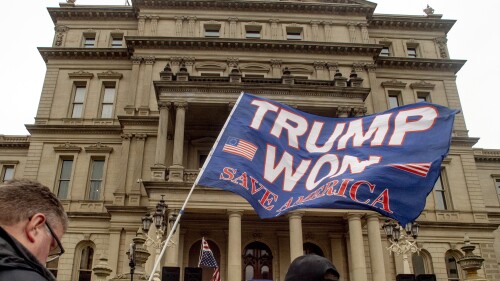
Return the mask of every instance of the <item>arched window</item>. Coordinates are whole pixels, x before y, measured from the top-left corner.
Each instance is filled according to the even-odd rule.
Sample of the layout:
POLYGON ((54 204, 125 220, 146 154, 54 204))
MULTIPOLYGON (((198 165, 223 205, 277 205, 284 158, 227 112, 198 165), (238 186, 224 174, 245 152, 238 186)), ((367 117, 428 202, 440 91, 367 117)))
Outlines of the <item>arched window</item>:
MULTIPOLYGON (((188 266, 191 267, 198 267, 199 258, 200 254, 201 246, 201 240, 196 241, 191 247, 189 251, 189 259, 188 266)), ((208 243, 210 248, 213 253, 218 265, 220 266, 220 251, 217 245, 213 241, 209 240, 207 240, 208 243)), ((202 267, 202 281, 210 281, 214 272, 213 268, 202 267)))
POLYGON ((459 281, 460 279, 460 272, 459 267, 457 263, 457 258, 458 260, 459 255, 455 253, 452 252, 454 251, 447 251, 445 255, 445 261, 448 280, 449 281, 459 281))
POLYGON ((430 255, 427 251, 423 250, 422 250, 418 253, 414 253, 412 256, 413 273, 418 276, 418 275, 423 274, 431 274, 433 273, 432 264, 432 260, 430 255))
POLYGON ((253 242, 245 247, 243 257, 243 280, 246 281, 254 279, 267 280, 272 280, 272 255, 271 251, 268 246, 260 242, 253 242))
POLYGON ((74 276, 73 280, 82 281, 90 281, 92 276, 92 272, 95 246, 91 241, 85 241, 77 245, 75 253, 74 266, 74 276))
POLYGON ((303 244, 303 251, 304 255, 313 254, 315 254, 319 256, 324 257, 324 254, 321 248, 315 244, 313 243, 307 242, 303 244))

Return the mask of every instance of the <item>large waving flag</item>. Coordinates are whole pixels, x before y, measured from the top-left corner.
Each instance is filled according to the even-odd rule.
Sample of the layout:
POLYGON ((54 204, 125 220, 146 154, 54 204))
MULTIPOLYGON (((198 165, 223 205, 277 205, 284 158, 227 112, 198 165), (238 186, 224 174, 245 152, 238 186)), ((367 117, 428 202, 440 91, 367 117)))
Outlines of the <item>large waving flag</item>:
POLYGON ((239 98, 198 178, 198 184, 210 187, 217 187, 239 194, 249 202, 261 218, 272 218, 298 208, 324 208, 373 210, 397 220, 403 225, 416 219, 423 210, 426 200, 440 174, 441 163, 449 150, 455 110, 429 103, 417 103, 396 108, 373 115, 353 118, 330 118, 312 115, 271 100, 243 93, 239 98))

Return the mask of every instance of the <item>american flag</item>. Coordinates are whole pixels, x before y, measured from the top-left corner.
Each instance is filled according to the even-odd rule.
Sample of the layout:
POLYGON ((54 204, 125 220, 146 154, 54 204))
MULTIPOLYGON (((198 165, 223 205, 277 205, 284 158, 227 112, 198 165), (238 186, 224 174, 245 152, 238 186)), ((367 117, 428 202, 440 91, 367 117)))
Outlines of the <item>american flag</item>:
POLYGON ((201 266, 215 268, 213 275, 210 281, 220 281, 220 275, 219 268, 216 261, 214 256, 213 253, 209 247, 208 243, 203 236, 202 240, 200 254, 199 262, 198 266, 201 266))
POLYGON ((224 145, 222 150, 225 152, 240 156, 248 159, 251 161, 253 158, 257 150, 257 146, 247 141, 233 137, 229 137, 225 144, 224 145))

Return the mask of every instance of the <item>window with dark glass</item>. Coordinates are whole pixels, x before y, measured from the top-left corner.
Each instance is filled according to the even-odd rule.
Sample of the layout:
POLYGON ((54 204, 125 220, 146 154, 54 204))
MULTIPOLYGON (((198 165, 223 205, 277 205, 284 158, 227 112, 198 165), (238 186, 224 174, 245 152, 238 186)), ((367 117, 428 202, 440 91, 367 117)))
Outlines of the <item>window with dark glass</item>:
POLYGON ((2 171, 2 182, 6 182, 13 179, 14 175, 14 166, 12 165, 4 165, 2 171))
POLYGON ((324 254, 320 247, 315 244, 308 242, 307 242, 303 244, 303 253, 304 255, 315 254, 319 256, 324 256, 324 254))
POLYGON ((413 273, 417 276, 421 274, 425 274, 425 265, 423 256, 418 254, 413 254, 412 257, 413 273))
POLYGON ((123 35, 120 35, 116 34, 111 36, 111 47, 114 48, 122 48, 123 46, 123 35))
POLYGON ((104 88, 103 96, 102 100, 101 109, 101 118, 112 118, 113 116, 113 111, 116 92, 116 89, 114 85, 106 85, 104 88))
POLYGON ((78 271, 78 281, 90 281, 92 276, 92 265, 93 261, 94 249, 90 246, 86 246, 81 250, 80 265, 78 271))
POLYGON ((496 180, 495 178, 496 189, 498 194, 500 195, 500 180, 498 177, 496 180))
POLYGON ((100 160, 94 159, 91 164, 91 170, 90 181, 89 200, 100 200, 102 191, 102 184, 104 165, 104 160, 100 160))
POLYGON ((286 31, 287 33, 287 40, 302 40, 303 38, 303 32, 302 28, 296 27, 287 27, 286 31))
POLYGON ((436 209, 441 210, 447 210, 448 206, 446 198, 446 191, 443 183, 442 176, 440 176, 436 182, 434 188, 436 201, 435 204, 436 209))
POLYGON ((217 38, 220 37, 220 25, 205 25, 204 28, 204 36, 207 37, 217 38))
POLYGON ((95 40, 95 35, 86 35, 84 38, 84 42, 83 47, 86 48, 94 48, 95 46, 96 38, 95 40))
POLYGON ((390 50, 388 46, 387 47, 383 47, 379 55, 380 56, 386 57, 390 56, 390 50))
POLYGON ((86 86, 81 85, 77 85, 75 88, 74 98, 73 99, 72 112, 71 117, 74 118, 80 118, 82 117, 84 101, 85 99, 86 90, 86 86))
POLYGON ((400 91, 389 91, 388 94, 389 108, 393 108, 397 107, 401 105, 400 101, 400 97, 401 93, 400 91))
POLYGON ((71 159, 63 159, 61 162, 60 173, 58 182, 57 197, 61 199, 67 199, 70 180, 73 162, 73 160, 71 159))
POLYGON ((417 49, 414 47, 408 47, 407 50, 407 56, 410 58, 416 58, 417 56, 417 49))
POLYGON ((251 39, 260 39, 261 37, 261 27, 259 26, 247 26, 245 27, 246 35, 245 33, 246 38, 251 39))
POLYGON ((417 92, 417 102, 429 102, 429 93, 427 92, 417 92))
POLYGON ((448 281, 460 281, 458 269, 457 262, 454 256, 450 253, 446 253, 445 258, 448 281))

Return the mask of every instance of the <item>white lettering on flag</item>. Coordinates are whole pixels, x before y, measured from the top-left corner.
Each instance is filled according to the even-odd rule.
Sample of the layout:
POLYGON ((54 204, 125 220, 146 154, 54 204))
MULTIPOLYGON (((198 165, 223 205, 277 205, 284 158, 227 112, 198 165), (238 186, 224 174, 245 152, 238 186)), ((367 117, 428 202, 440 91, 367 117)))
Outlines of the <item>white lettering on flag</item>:
POLYGON ((233 137, 229 137, 223 148, 223 151, 229 153, 243 157, 248 159, 248 160, 252 161, 255 154, 257 150, 257 146, 247 141, 233 137))

